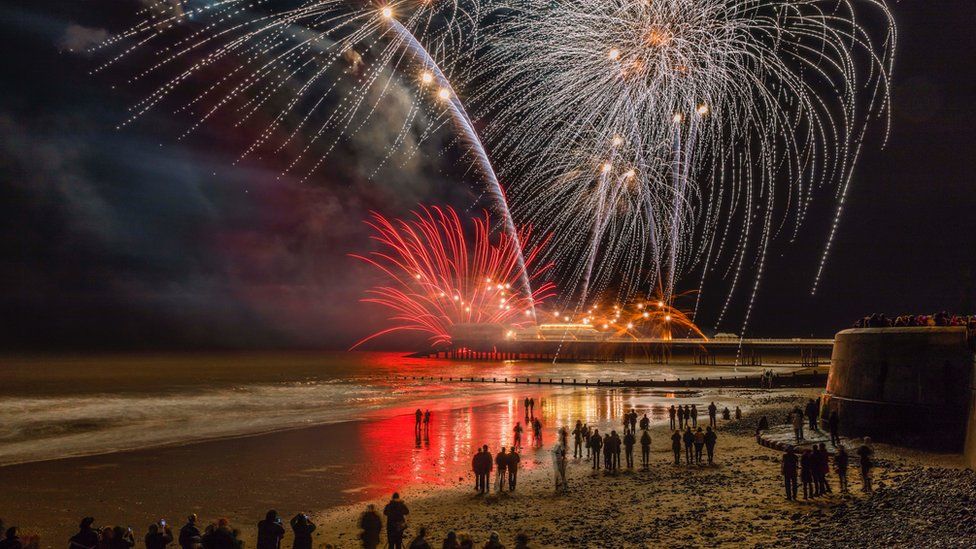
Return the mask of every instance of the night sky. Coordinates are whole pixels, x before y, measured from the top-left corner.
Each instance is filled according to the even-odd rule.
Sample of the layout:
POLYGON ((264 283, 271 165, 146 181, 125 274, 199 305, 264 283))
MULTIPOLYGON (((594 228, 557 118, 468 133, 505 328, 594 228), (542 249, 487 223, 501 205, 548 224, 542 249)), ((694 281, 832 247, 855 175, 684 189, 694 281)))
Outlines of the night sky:
MULTIPOLYGON (((162 109, 121 131, 114 130, 139 92, 88 73, 98 61, 78 52, 132 22, 137 0, 83 0, 72 2, 2 4, 0 8, 0 44, 4 48, 0 93, 0 346, 17 351, 237 348, 345 348, 380 324, 383 313, 357 301, 373 275, 346 254, 370 248, 363 220, 370 209, 399 216, 421 203, 472 207, 476 196, 469 167, 454 151, 448 127, 420 145, 420 154, 372 172, 396 132, 374 123, 309 182, 274 179, 280 167, 271 160, 232 166, 232 160, 247 140, 218 119, 187 141, 176 141, 188 121, 162 109)), ((869 312, 976 312, 976 195, 970 166, 976 157, 976 54, 976 3, 960 0, 934 3, 913 0, 893 4, 899 35, 894 76, 892 133, 884 150, 876 133, 869 133, 829 263, 816 297, 809 293, 834 208, 830 199, 816 202, 798 243, 775 242, 748 333, 757 336, 828 336, 869 312)), ((711 329, 724 292, 716 282, 706 289, 700 324, 711 329)), ((745 305, 738 299, 721 331, 738 331, 745 305)), ((395 339, 386 345, 402 348, 411 342, 395 339)), ((389 117, 404 106, 391 101, 389 117)))

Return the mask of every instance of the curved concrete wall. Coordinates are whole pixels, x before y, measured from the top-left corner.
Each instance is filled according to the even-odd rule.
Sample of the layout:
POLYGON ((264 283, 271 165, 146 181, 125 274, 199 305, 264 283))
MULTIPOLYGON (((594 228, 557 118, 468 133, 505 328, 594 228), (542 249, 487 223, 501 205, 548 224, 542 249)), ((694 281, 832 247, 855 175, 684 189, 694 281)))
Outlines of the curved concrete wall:
POLYGON ((869 328, 844 330, 836 334, 823 408, 823 419, 833 410, 837 410, 841 420, 841 433, 850 436, 870 436, 876 440, 945 451, 961 451, 964 445, 973 375, 973 355, 967 345, 965 327, 918 327, 914 328, 869 328))

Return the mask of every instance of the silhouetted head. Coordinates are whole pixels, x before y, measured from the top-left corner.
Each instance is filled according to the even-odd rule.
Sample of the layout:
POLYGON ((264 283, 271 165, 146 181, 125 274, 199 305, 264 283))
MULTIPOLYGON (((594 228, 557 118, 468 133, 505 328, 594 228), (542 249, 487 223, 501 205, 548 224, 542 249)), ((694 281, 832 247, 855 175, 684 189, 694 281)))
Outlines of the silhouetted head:
POLYGON ((499 542, 499 535, 497 532, 493 531, 490 534, 489 541, 495 542, 499 542))
POLYGON ((148 526, 148 534, 152 535, 158 533, 159 526, 154 523, 148 526))
POLYGON ((17 537, 18 535, 18 529, 16 526, 12 526, 7 529, 5 533, 5 537, 8 539, 13 539, 17 537))
POLYGON ((278 513, 277 511, 272 509, 272 510, 267 511, 266 515, 265 520, 269 522, 276 522, 278 519, 278 513))
POLYGON ((697 430, 697 432, 701 433, 703 431, 701 427, 698 427, 697 430))
POLYGON ((81 520, 80 526, 80 530, 86 530, 91 528, 95 520, 93 517, 86 517, 81 520))
POLYGON ((446 541, 451 542, 456 542, 457 538, 457 534, 453 531, 449 531, 446 537, 446 541))
POLYGON ((225 528, 229 526, 229 519, 228 519, 224 517, 220 517, 217 522, 218 528, 225 528))
POLYGON ((712 429, 709 425, 707 428, 706 426, 706 431, 709 432, 713 431, 712 430, 712 429))
POLYGON ((515 453, 516 449, 515 446, 511 446, 510 449, 510 453, 515 453))
POLYGON ((484 451, 488 451, 488 445, 486 444, 485 445, 484 444, 482 448, 483 450, 484 451))
POLYGON ((417 537, 422 539, 426 537, 427 532, 426 527, 420 527, 418 531, 417 537))
POLYGON ((198 518, 196 514, 194 513, 192 514, 191 514, 187 517, 188 523, 192 524, 196 523, 198 518))
POLYGON ((864 445, 870 445, 872 441, 871 438, 872 437, 864 437, 863 441, 864 445))
POLYGON ((400 498, 400 496, 398 492, 394 492, 392 496, 392 499, 395 500, 399 500, 400 498))

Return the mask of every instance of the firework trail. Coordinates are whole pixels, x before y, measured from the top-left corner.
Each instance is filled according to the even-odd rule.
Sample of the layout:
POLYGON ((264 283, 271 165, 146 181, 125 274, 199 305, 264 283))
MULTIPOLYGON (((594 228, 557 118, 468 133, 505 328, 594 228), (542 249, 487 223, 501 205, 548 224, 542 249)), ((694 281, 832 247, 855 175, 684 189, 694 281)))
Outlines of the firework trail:
POLYGON ((537 228, 555 234, 547 256, 568 268, 560 287, 582 289, 574 297, 581 304, 588 294, 612 291, 622 298, 660 285, 668 299, 682 275, 716 269, 731 281, 721 319, 745 267, 756 271, 742 328, 746 328, 771 240, 782 233, 792 240, 798 234, 815 193, 833 187, 838 211, 815 279, 822 271, 869 120, 882 118, 886 133, 889 111, 888 84, 892 71, 895 31, 892 15, 883 0, 508 0, 484 32, 491 46, 478 57, 482 84, 468 98, 491 122, 484 134, 507 182, 516 219, 532 219, 537 228))
MULTIPOLYGON (((433 119, 422 132, 420 140, 430 137, 442 125, 445 115, 453 121, 481 173, 504 229, 520 250, 521 244, 504 192, 477 133, 449 79, 430 51, 440 52, 449 66, 461 63, 476 36, 479 2, 413 0, 387 3, 351 2, 344 0, 219 0, 206 3, 171 0, 150 1, 143 20, 95 49, 117 52, 95 72, 106 71, 123 60, 137 57, 143 69, 129 79, 129 84, 150 80, 161 84, 132 107, 132 116, 121 125, 128 125, 167 102, 176 104, 175 111, 193 114, 197 119, 179 138, 184 139, 209 120, 230 116, 236 128, 255 128, 257 135, 234 162, 265 155, 291 157, 279 177, 289 174, 308 180, 328 166, 327 159, 372 119, 382 101, 386 100, 396 78, 409 75, 416 83, 417 96, 402 123, 389 126, 400 129, 381 164, 391 157, 434 100, 433 119)), ((523 274, 519 284, 526 297, 533 294, 522 260, 518 261, 523 274)))
MULTIPOLYGON (((370 290, 364 301, 380 305, 390 311, 393 326, 375 333, 356 343, 353 349, 372 339, 394 332, 410 331, 425 333, 432 347, 450 343, 450 327, 460 324, 478 323, 500 324, 514 329, 535 323, 533 305, 542 302, 553 294, 554 284, 540 280, 550 269, 550 265, 538 265, 539 254, 546 244, 544 240, 526 250, 524 260, 536 282, 533 294, 525 295, 511 289, 519 284, 522 271, 522 247, 506 233, 499 233, 493 242, 489 213, 471 220, 473 228, 470 235, 453 209, 433 207, 416 212, 409 220, 390 220, 375 212, 367 223, 374 231, 374 239, 381 249, 368 255, 353 255, 380 270, 387 282, 370 290)), ((525 228, 518 230, 519 242, 530 242, 531 230, 525 228)))

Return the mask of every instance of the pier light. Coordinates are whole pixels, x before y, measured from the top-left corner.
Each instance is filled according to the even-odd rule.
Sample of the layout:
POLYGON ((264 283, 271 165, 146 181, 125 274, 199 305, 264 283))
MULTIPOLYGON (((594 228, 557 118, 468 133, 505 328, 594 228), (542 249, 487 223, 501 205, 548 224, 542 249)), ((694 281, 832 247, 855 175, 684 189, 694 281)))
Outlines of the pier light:
POLYGON ((638 310, 642 310, 644 307, 644 303, 643 305, 642 303, 637 305, 638 310))
POLYGON ((662 308, 664 307, 664 303, 663 301, 659 301, 658 304, 658 308, 662 308))
POLYGON ((603 329, 607 329, 609 326, 609 325, 605 323, 602 325, 603 329))
POLYGON ((524 313, 526 316, 530 316, 531 315, 531 311, 527 309, 524 312, 524 313))
POLYGON ((636 174, 635 170, 631 169, 624 174, 625 178, 629 179, 633 178, 637 175, 636 174))
POLYGON ((608 162, 604 162, 601 166, 601 170, 604 174, 605 173, 609 172, 612 168, 612 164, 608 162))
POLYGON ((619 146, 623 144, 623 139, 620 135, 615 135, 612 140, 612 144, 619 147, 619 146))
POLYGON ((628 323, 627 326, 627 328, 628 330, 633 329, 634 325, 632 323, 628 323))
POLYGON ((564 316, 563 318, 564 322, 569 322, 570 318, 568 316, 564 316))
POLYGON ((417 273, 415 276, 416 279, 419 280, 423 277, 422 276, 420 273, 417 273))
POLYGON ((704 104, 703 104, 697 107, 697 113, 702 116, 708 114, 709 110, 708 106, 704 104))
POLYGON ((681 123, 683 120, 683 115, 680 113, 676 113, 673 118, 674 123, 681 123))
POLYGON ((381 13, 383 17, 389 19, 393 17, 393 11, 391 7, 387 6, 386 6, 382 8, 381 13))
POLYGON ((450 99, 451 95, 450 91, 446 88, 441 87, 437 94, 439 99, 443 100, 447 101, 446 100, 450 99))
POLYGON ((608 55, 609 59, 615 61, 621 58, 621 51, 617 48, 613 48, 609 50, 608 55))
POLYGON ((642 314, 643 318, 649 318, 649 313, 645 312, 642 314))
POLYGON ((434 78, 432 73, 428 71, 424 71, 421 76, 421 79, 424 84, 429 84, 433 82, 434 78))
POLYGON ((671 320, 671 315, 666 315, 665 317, 665 321, 668 322, 672 321, 671 320))

